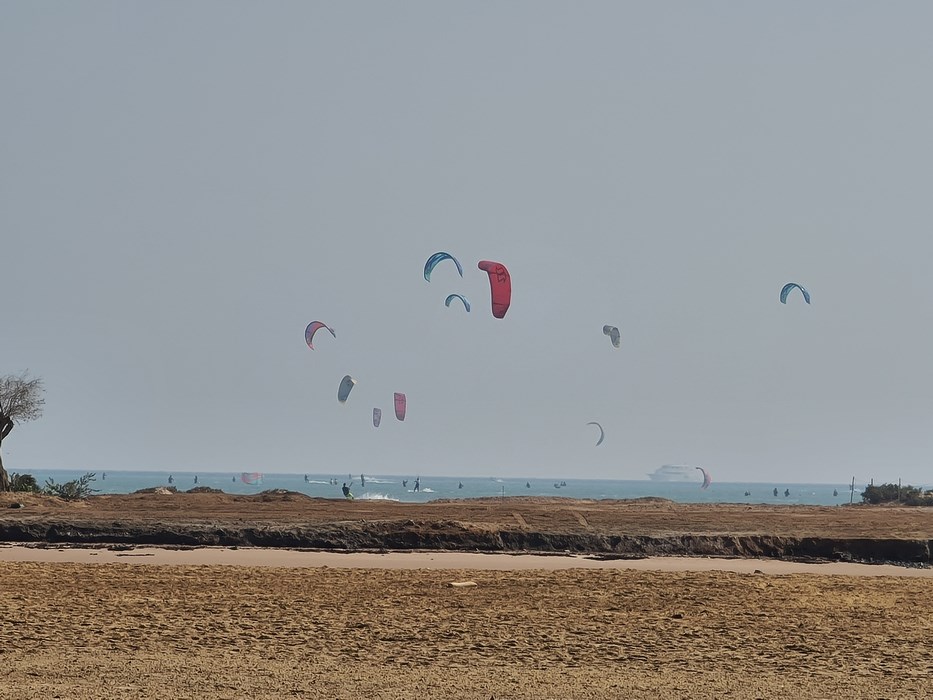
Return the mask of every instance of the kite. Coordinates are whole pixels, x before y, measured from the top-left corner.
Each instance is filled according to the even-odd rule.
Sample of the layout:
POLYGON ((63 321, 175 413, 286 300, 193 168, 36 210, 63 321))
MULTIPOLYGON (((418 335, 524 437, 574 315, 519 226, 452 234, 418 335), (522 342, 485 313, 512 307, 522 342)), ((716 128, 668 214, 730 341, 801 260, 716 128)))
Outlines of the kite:
POLYGON ((456 266, 461 277, 463 277, 463 268, 459 261, 453 256, 445 252, 437 252, 430 256, 426 262, 424 268, 424 279, 430 282, 430 276, 435 266, 440 262, 446 259, 452 260, 456 266))
POLYGON ((807 304, 810 304, 810 293, 802 286, 795 283, 787 283, 782 289, 780 295, 780 301, 785 304, 789 293, 795 288, 799 289, 803 295, 804 299, 807 304))
POLYGON ((312 321, 307 327, 305 333, 305 340, 310 349, 314 349, 312 342, 314 335, 319 329, 324 328, 328 330, 333 337, 336 337, 334 330, 322 322, 318 321, 312 321))
POLYGON ((395 393, 394 394, 395 417, 400 421, 404 421, 406 415, 407 403, 406 395, 403 393, 395 393))
POLYGON ((459 299, 463 304, 464 307, 467 312, 470 312, 471 308, 470 302, 466 298, 459 294, 450 294, 445 301, 445 306, 450 307, 451 302, 455 299, 459 299))
POLYGON ((703 476, 703 482, 701 486, 702 489, 707 489, 710 485, 712 480, 710 475, 704 468, 700 467, 695 467, 702 472, 703 476))
POLYGON ((620 333, 618 328, 613 326, 607 325, 603 325, 603 334, 609 337, 614 348, 620 348, 620 333))
POLYGON ((380 408, 373 408, 373 426, 378 428, 381 422, 382 412, 380 408))
POLYGON ((604 431, 601 425, 598 422, 592 421, 587 423, 587 425, 596 425, 600 432, 599 437, 595 445, 598 446, 603 442, 605 436, 604 431))
POLYGON ((504 265, 498 262, 482 260, 478 264, 478 268, 488 273, 490 285, 492 312, 493 316, 500 319, 504 318, 509 308, 511 299, 511 280, 509 272, 504 265))
POLYGON ((357 381, 347 374, 341 381, 338 390, 337 398, 340 403, 345 403, 350 393, 357 381))

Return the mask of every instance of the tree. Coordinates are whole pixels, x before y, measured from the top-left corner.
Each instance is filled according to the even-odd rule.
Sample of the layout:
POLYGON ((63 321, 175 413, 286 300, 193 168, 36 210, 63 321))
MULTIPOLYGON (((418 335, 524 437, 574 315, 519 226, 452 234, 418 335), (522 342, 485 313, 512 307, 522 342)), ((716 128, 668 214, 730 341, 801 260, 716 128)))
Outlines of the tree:
MULTIPOLYGON (((42 413, 42 408, 45 402, 42 396, 44 389, 41 378, 29 378, 27 372, 23 372, 20 376, 8 375, 0 377, 0 446, 16 424, 30 421, 40 417, 42 413)), ((10 479, 2 463, 2 455, 0 455, 0 491, 11 491, 10 479)))

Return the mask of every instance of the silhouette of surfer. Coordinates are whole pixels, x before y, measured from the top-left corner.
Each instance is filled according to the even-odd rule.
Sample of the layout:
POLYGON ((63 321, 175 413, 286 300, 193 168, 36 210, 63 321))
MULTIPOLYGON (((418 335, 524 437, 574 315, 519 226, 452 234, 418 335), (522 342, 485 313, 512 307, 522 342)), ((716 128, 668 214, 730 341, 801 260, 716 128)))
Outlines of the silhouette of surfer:
POLYGON ((419 492, 420 490, 420 477, 417 477, 414 483, 413 490, 413 492, 419 492))
POLYGON ((351 492, 349 487, 345 481, 342 486, 342 491, 344 495, 347 500, 353 500, 353 496, 351 492))

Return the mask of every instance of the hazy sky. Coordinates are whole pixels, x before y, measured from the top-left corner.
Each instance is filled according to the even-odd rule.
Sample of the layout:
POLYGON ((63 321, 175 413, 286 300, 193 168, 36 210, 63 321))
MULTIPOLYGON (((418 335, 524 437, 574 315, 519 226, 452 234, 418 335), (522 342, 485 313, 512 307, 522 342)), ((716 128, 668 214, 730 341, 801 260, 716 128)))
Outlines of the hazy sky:
POLYGON ((1 0, 0 5, 0 374, 28 371, 46 380, 46 415, 15 430, 3 446, 8 470, 59 468, 636 478, 670 461, 704 465, 718 481, 933 481, 933 197, 930 193, 933 152, 933 4, 867 2, 42 2, 1 0), (513 274, 513 302, 505 320, 493 319, 481 259, 501 260, 513 274), (465 276, 442 264, 427 284, 421 268, 430 254, 444 249, 460 258, 465 276), (806 285, 813 299, 778 303, 779 290, 789 280, 806 285), (312 319, 334 327, 308 350, 302 332, 312 319), (335 400, 339 380, 349 372, 359 381, 345 406, 335 400), (392 392, 407 392, 409 408, 404 424, 392 416, 392 392), (622 329, 622 347, 616 351, 600 330, 607 322, 622 329), (442 302, 453 291, 473 301, 472 314, 442 302), (606 427, 606 442, 596 448, 592 419, 606 427), (385 411, 381 428, 370 424, 374 405, 385 411))

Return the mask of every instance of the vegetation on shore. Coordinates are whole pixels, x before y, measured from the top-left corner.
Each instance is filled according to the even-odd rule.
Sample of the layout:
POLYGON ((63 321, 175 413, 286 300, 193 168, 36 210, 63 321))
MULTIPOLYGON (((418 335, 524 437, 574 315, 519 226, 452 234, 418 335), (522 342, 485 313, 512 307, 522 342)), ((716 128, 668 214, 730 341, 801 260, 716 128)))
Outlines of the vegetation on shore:
POLYGON ((910 506, 933 506, 933 490, 924 491, 920 488, 909 485, 903 486, 896 484, 867 485, 862 493, 862 502, 868 504, 898 503, 910 506))

